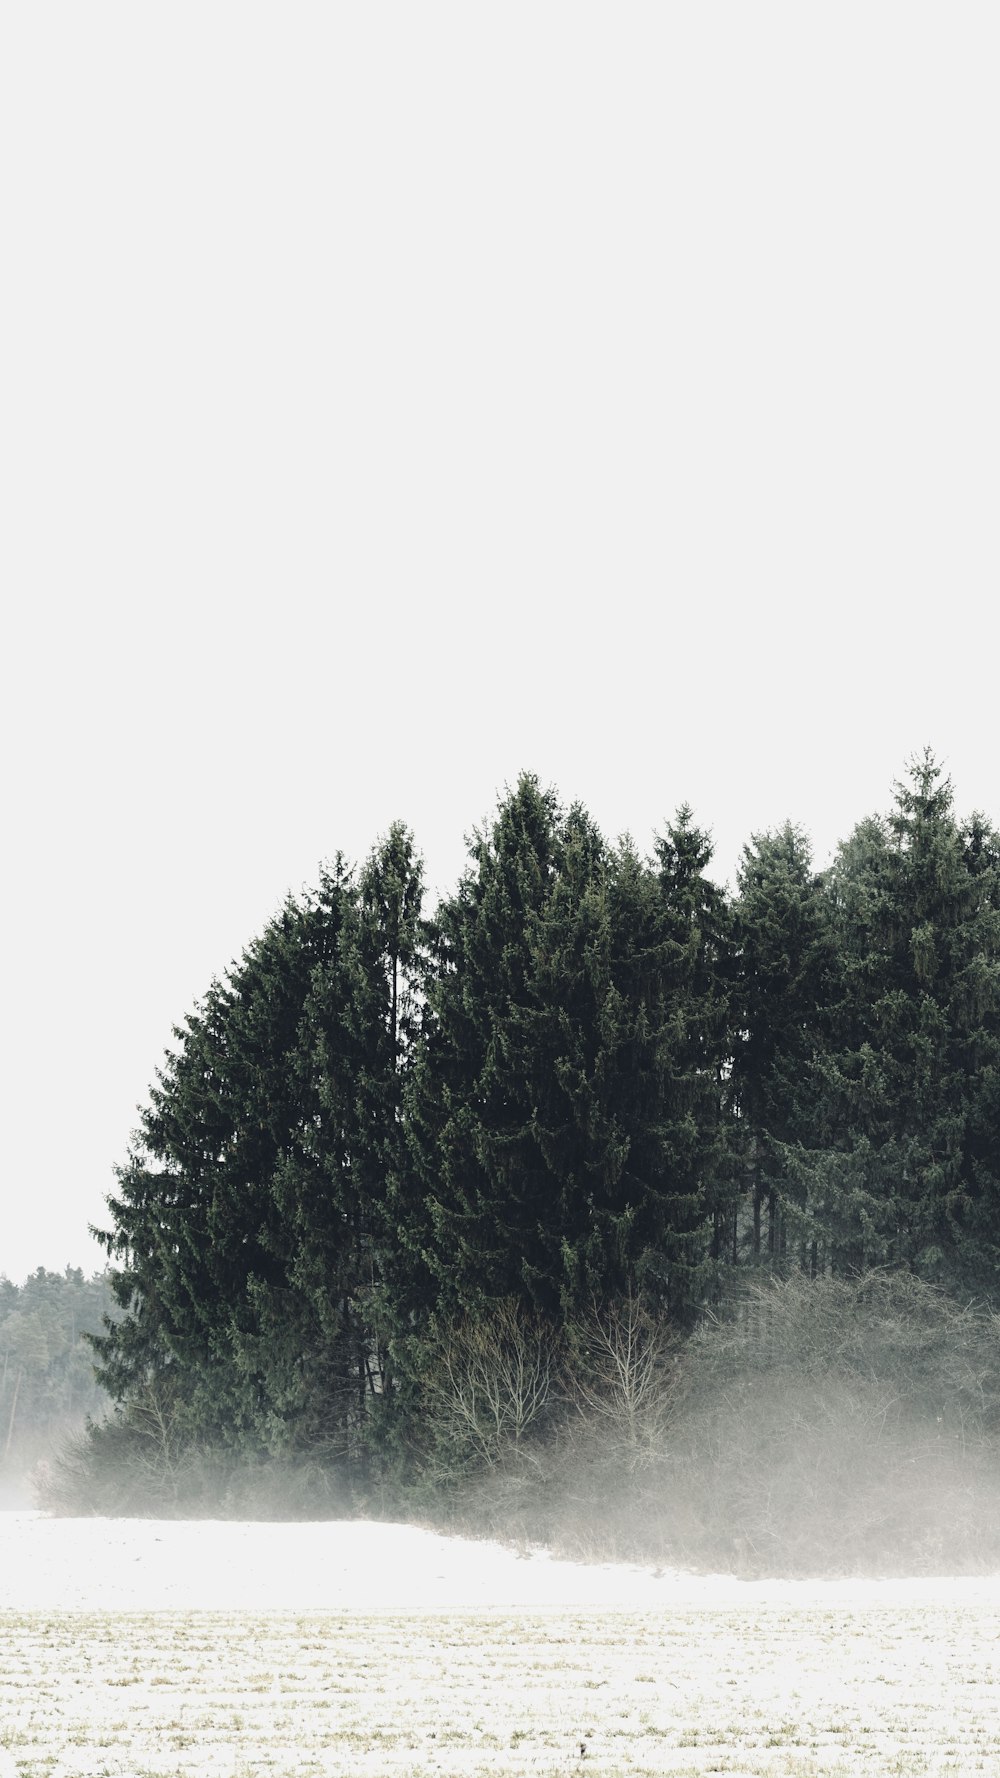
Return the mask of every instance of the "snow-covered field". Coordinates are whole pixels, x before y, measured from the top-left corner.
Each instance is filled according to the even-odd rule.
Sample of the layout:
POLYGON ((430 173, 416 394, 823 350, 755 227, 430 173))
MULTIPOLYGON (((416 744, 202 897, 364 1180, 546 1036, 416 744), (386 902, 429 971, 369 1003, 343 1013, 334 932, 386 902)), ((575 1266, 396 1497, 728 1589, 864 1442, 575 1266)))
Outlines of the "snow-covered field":
POLYGON ((132 1778, 179 1775, 396 1774, 416 1778, 533 1773, 798 1775, 1000 1773, 1000 1581, 758 1582, 563 1563, 403 1527, 363 1523, 302 1525, 48 1520, 31 1513, 0 1514, 0 1778, 132 1778))

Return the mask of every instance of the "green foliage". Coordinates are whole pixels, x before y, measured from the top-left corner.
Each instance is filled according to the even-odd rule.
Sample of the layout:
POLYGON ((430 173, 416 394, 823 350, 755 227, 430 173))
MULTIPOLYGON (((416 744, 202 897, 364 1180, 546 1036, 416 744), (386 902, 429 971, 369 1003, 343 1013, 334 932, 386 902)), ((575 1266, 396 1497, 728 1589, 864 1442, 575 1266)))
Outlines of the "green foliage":
MULTIPOLYGON (((116 1312, 93 1343, 117 1412, 75 1451, 69 1494, 91 1473, 101 1498, 113 1498, 121 1461, 127 1498, 200 1499, 238 1474, 313 1475, 338 1501, 479 1470, 529 1493, 531 1464, 574 1446, 576 1420, 598 1425, 634 1477, 660 1463, 699 1345, 675 1368, 675 1342, 727 1299, 744 1268, 851 1289, 879 1268, 990 1297, 1000 1275, 1000 838, 981 815, 959 823, 942 770, 928 753, 914 762, 888 816, 864 820, 819 874, 802 831, 788 823, 745 847, 733 899, 710 881, 711 843, 684 806, 643 858, 628 839, 609 845, 586 812, 525 773, 471 840, 469 863, 455 890, 425 921, 421 865, 408 830, 397 822, 357 872, 338 856, 315 890, 290 900, 177 1030, 118 1181, 105 1241, 116 1312), (546 1350, 538 1393, 524 1352, 546 1350)), ((45 1316, 0 1294, 9 1375, 62 1363, 45 1316)), ((744 1307, 761 1355, 776 1337, 744 1307)), ((835 1392, 862 1386, 839 1362, 835 1392)), ((844 1296, 837 1315, 868 1313, 844 1296)), ((800 1302, 795 1339, 809 1322, 800 1302)))
POLYGON ((822 1038, 825 1009, 836 995, 837 960, 822 879, 813 872, 810 845, 801 830, 788 823, 776 832, 754 836, 744 850, 737 878, 737 896, 734 909, 734 938, 738 959, 732 1009, 732 1069, 729 1098, 734 1118, 733 1141, 749 1206, 741 1231, 753 1260, 781 1261, 787 1234, 782 1201, 793 1192, 786 1152, 790 1145, 812 1139, 816 1107, 808 1081, 814 1054, 822 1038))
POLYGON ((726 926, 722 896, 703 876, 710 849, 685 809, 658 845, 654 865, 642 864, 629 843, 610 850, 580 806, 565 813, 534 778, 524 777, 473 844, 474 865, 437 918, 437 969, 429 986, 426 1039, 415 1077, 411 1116, 414 1150, 431 1217, 431 1260, 443 1305, 457 1311, 509 1296, 551 1317, 641 1284, 682 1317, 696 1302, 708 1257, 713 1175, 719 1144, 720 1076, 725 1050, 725 1000, 720 961, 726 926))
POLYGON ((115 1226, 100 1237, 119 1266, 111 1274, 122 1317, 97 1343, 102 1378, 116 1399, 125 1404, 183 1378, 186 1433, 255 1457, 309 1451, 331 1462, 360 1460, 367 1397, 387 1386, 387 1346, 374 1312, 389 1227, 388 1180, 400 1167, 402 1081, 412 1035, 420 960, 420 867, 405 829, 396 826, 356 881, 341 858, 323 875, 317 893, 291 901, 176 1033, 180 1047, 167 1057, 110 1206, 115 1226))
POLYGON ((841 850, 825 884, 837 963, 836 996, 813 1023, 815 1048, 803 1076, 812 1114, 779 1136, 785 1165, 794 1179, 799 1238, 818 1262, 840 1271, 887 1263, 915 1268, 924 1277, 992 1290, 997 1275, 1000 1197, 1000 882, 997 838, 979 816, 962 826, 953 813, 952 788, 929 753, 913 763, 887 820, 864 822, 841 850))

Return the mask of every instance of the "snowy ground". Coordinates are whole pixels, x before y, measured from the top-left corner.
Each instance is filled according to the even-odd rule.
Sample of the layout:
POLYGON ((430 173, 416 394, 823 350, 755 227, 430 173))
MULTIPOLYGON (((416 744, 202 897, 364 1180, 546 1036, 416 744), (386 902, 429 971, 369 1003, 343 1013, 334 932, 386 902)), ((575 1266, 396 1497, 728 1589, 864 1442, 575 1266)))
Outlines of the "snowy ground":
POLYGON ((802 1778, 1000 1772, 1000 1581, 758 1582, 561 1563, 398 1526, 67 1521, 14 1512, 0 1515, 0 1778, 115 1778, 316 1774, 456 1778, 530 1773, 795 1775, 802 1778))

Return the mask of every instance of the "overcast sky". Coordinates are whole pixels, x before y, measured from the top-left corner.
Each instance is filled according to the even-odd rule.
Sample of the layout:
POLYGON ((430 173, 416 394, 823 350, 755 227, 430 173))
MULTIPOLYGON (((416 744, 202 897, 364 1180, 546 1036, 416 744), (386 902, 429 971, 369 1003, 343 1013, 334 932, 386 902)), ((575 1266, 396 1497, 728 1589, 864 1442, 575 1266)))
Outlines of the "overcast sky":
POLYGON ((546 4, 57 4, 12 0, 0 17, 0 415, 5 813, 1 1272, 103 1263, 89 1238, 172 1026, 278 907, 338 849, 360 859, 396 815, 414 827, 433 886, 451 886, 464 862, 463 837, 525 766, 645 846, 682 799, 715 834, 718 876, 731 877, 744 840, 791 815, 813 834, 819 863, 862 815, 886 807, 908 756, 930 742, 952 770, 959 808, 1000 816, 996 692, 1000 374, 1000 16, 994 4, 546 4))

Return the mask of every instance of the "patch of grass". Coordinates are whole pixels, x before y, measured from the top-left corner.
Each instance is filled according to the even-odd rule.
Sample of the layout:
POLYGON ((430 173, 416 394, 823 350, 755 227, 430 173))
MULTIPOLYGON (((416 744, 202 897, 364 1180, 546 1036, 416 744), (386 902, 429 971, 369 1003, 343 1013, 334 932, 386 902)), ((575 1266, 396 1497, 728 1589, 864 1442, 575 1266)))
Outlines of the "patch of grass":
POLYGON ((88 1778, 197 1778, 213 1773, 330 1778, 520 1778, 589 1773, 601 1778, 729 1773, 745 1778, 915 1778, 920 1773, 994 1771, 998 1737, 992 1704, 1000 1610, 982 1605, 772 1607, 750 1592, 743 1610, 684 1607, 639 1615, 623 1611, 411 1613, 249 1617, 238 1614, 0 1614, 0 1740, 15 1759, 18 1778, 46 1778, 56 1770, 88 1778), (189 1669, 175 1685, 173 1663, 181 1635, 189 1669), (122 1714, 122 1678, 130 1683, 128 1716, 122 1714), (18 1682, 26 1670, 34 1676, 30 1693, 18 1682), (282 1682, 261 1687, 262 1674, 282 1682))

